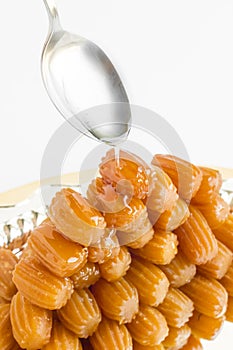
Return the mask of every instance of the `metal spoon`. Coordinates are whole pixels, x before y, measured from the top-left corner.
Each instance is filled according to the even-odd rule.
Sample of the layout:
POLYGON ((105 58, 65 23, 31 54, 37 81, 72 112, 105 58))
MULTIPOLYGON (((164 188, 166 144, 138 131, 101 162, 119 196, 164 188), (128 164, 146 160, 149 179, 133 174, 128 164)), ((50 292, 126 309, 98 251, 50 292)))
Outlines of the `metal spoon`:
POLYGON ((92 42, 80 36, 72 34, 64 30, 61 26, 55 3, 55 0, 44 0, 45 5, 49 16, 49 34, 43 49, 41 60, 41 66, 43 81, 49 96, 56 107, 63 116, 66 119, 77 129, 81 132, 105 142, 115 145, 119 143, 126 138, 130 130, 131 114, 128 98, 120 78, 113 65, 104 52, 96 45, 92 42))

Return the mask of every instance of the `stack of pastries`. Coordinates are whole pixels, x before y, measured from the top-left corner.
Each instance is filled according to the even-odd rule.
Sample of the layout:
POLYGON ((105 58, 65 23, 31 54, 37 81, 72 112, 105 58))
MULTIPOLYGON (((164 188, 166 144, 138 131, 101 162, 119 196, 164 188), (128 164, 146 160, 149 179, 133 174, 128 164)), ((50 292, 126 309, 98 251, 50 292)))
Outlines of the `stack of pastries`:
POLYGON ((35 350, 79 350, 83 349, 104 350, 203 350, 201 339, 213 340, 219 332, 225 320, 233 322, 233 217, 228 206, 219 194, 222 182, 221 174, 215 170, 197 166, 171 155, 155 155, 150 166, 135 155, 121 151, 117 162, 112 149, 103 159, 99 167, 100 176, 93 180, 87 191, 87 198, 69 188, 63 189, 53 198, 48 213, 48 218, 31 233, 26 246, 18 259, 10 249, 0 249, 0 350, 22 349, 35 350))

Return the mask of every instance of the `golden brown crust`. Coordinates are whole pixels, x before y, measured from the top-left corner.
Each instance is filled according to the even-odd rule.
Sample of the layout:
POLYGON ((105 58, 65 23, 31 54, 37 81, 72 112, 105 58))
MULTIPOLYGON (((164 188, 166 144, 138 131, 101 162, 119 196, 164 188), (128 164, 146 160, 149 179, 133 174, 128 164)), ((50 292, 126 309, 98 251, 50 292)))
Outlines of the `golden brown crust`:
POLYGON ((12 250, 0 248, 0 297, 3 299, 10 301, 13 296, 17 291, 15 286, 12 280, 12 274, 16 264, 17 264, 18 260, 16 256, 10 251, 12 250))

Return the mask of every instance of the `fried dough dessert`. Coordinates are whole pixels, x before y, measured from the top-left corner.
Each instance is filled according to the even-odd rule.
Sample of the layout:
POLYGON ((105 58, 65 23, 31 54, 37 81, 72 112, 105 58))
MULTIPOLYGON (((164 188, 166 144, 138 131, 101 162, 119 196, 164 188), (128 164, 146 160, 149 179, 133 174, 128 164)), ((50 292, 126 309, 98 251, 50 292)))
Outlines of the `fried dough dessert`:
POLYGON ((24 297, 18 292, 13 298, 11 304, 10 312, 10 316, 13 334, 19 345, 24 349, 36 350, 41 348, 49 342, 51 333, 52 325, 52 311, 44 309, 32 304, 24 297))
POLYGON ((176 187, 180 197, 189 202, 196 194, 200 187, 202 179, 202 173, 201 169, 194 165, 178 157, 171 155, 163 155, 155 155, 152 161, 152 165, 158 166, 162 168, 167 174, 171 179, 173 183, 176 187))
POLYGON ((132 321, 138 311, 139 305, 138 294, 137 290, 132 283, 128 282, 123 276, 122 278, 114 282, 108 282, 104 279, 100 279, 96 284, 92 286, 92 291, 100 308, 105 316, 109 318, 117 321, 121 324, 127 323, 132 321))
POLYGON ((88 246, 96 244, 104 234, 106 225, 102 214, 96 209, 80 194, 71 189, 67 188, 68 189, 63 189, 55 195, 49 208, 49 217, 59 231, 63 233, 68 238, 84 246, 88 246))
POLYGON ((93 350, 108 350, 112 349, 117 350, 133 350, 132 339, 130 334, 125 325, 121 325, 117 322, 113 320, 108 319, 105 317, 103 317, 101 322, 98 327, 97 331, 90 337, 90 341, 93 348, 93 350))
POLYGON ((126 246, 121 246, 120 249, 119 254, 115 257, 110 259, 103 263, 99 265, 100 273, 102 278, 109 282, 113 282, 119 279, 125 275, 130 266, 131 262, 131 256, 126 246))
POLYGON ((177 289, 170 287, 168 292, 163 302, 163 303, 158 306, 158 309, 165 317, 169 326, 174 327, 181 327, 186 323, 187 323, 189 319, 192 315, 194 308, 192 300, 185 294, 181 291, 177 289))
POLYGON ((190 205, 189 207, 190 213, 189 217, 184 224, 175 230, 179 241, 179 246, 183 253, 192 263, 197 265, 204 264, 208 261, 214 258, 217 254, 218 250, 218 246, 217 241, 208 224, 205 218, 201 212, 195 207, 190 205))
POLYGON ((96 301, 90 290, 86 289, 80 290, 75 290, 71 298, 64 307, 58 310, 57 313, 59 319, 65 327, 76 334, 80 338, 86 338, 92 335, 96 330, 101 320, 101 315, 100 310, 96 301))
POLYGON ((205 277, 200 275, 196 275, 191 281, 191 282, 181 287, 181 289, 193 302, 196 310, 201 313, 205 315, 210 317, 217 318, 223 316, 226 311, 227 306, 228 296, 226 289, 221 285, 221 283, 214 279, 205 277))
POLYGON ((186 324, 179 328, 171 327, 169 327, 169 331, 168 336, 164 339, 163 344, 164 345, 166 349, 179 349, 186 344, 191 334, 191 330, 189 326, 186 324))
POLYGON ((138 312, 136 316, 131 323, 127 324, 127 327, 133 339, 139 343, 146 346, 151 346, 158 345, 165 339, 168 334, 168 328, 166 320, 164 316, 156 309, 150 306, 146 305, 141 305, 138 312))
POLYGON ((73 274, 80 269, 85 265, 87 261, 87 257, 88 253, 87 248, 82 247, 80 244, 73 242, 63 236, 58 232, 53 224, 47 219, 31 233, 30 237, 28 240, 28 245, 41 263, 49 270, 56 275, 60 277, 67 277, 73 274))
POLYGON ((33 252, 28 249, 26 249, 23 256, 17 264, 13 273, 13 281, 20 293, 32 303, 42 308, 53 310, 58 309, 65 305, 70 298, 73 292, 73 286, 72 281, 68 278, 62 278, 54 275, 48 270, 33 256, 33 252))
POLYGON ((126 280, 131 282, 137 289, 139 297, 140 302, 147 305, 154 306, 158 306, 164 299, 168 291, 169 286, 169 282, 165 274, 158 267, 151 263, 141 258, 137 257, 133 257, 131 265, 126 275, 126 280))
POLYGON ((199 339, 195 337, 191 334, 186 344, 187 345, 185 345, 180 349, 183 350, 203 350, 203 347, 199 339))
POLYGON ((225 316, 223 316, 216 318, 210 317, 202 314, 194 310, 193 315, 190 319, 188 323, 189 326, 192 330, 192 334, 193 334, 198 338, 200 338, 208 340, 212 340, 216 338, 216 337, 219 333, 222 327, 225 320, 225 316))

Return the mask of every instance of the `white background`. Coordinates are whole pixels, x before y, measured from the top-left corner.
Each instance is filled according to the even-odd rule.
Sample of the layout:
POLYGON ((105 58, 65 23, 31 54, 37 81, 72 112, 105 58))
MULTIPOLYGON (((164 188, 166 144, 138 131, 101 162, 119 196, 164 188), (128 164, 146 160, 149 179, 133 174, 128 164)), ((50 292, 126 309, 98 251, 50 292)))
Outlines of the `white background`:
MULTIPOLYGON (((60 0, 58 3, 63 25, 66 29, 88 38, 98 44, 108 55, 114 63, 125 85, 131 102, 154 110, 166 119, 180 135, 186 146, 192 161, 199 164, 214 165, 233 168, 232 150, 233 82, 233 0, 118 0, 60 0)), ((0 73, 1 119, 0 136, 1 169, 0 174, 0 192, 34 180, 39 178, 41 159, 46 145, 53 133, 64 121, 50 102, 43 87, 40 74, 40 54, 47 34, 48 22, 42 0, 33 1, 21 0, 1 2, 0 19, 1 38, 0 73)), ((231 349, 230 331, 227 332, 205 349, 231 349)), ((72 161, 67 170, 76 170, 76 163, 72 161)), ((82 157, 79 147, 75 157, 82 157)))

